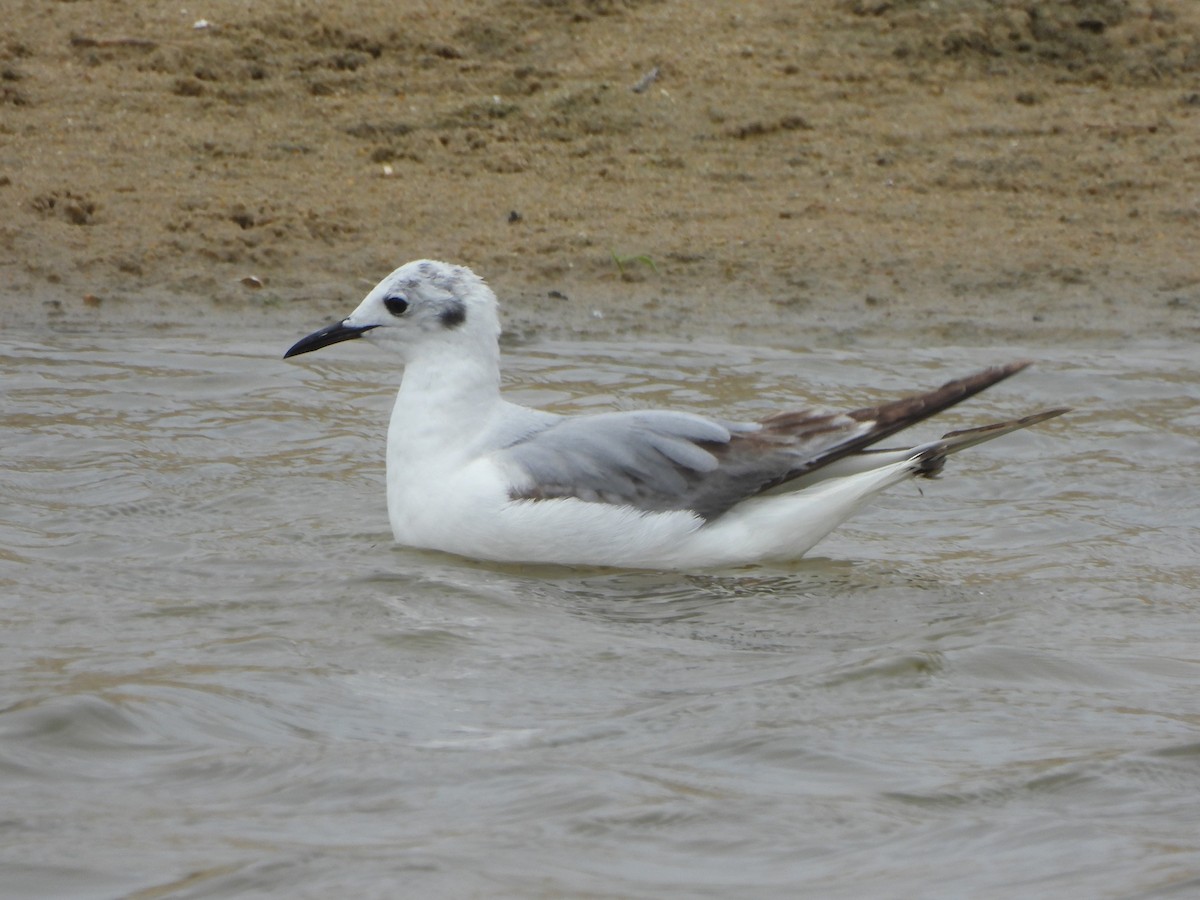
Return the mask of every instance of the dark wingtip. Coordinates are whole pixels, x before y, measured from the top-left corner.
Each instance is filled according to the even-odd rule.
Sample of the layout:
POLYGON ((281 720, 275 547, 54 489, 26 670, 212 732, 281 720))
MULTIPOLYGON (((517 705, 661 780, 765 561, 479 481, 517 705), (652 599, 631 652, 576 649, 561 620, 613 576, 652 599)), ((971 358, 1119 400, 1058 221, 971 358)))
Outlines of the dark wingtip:
MULTIPOLYGON (((967 376, 949 381, 938 388, 877 406, 852 411, 846 414, 859 422, 871 423, 867 432, 834 447, 802 468, 789 474, 789 478, 820 468, 843 457, 860 451, 896 433, 963 401, 1030 366, 1033 360, 1019 360, 1009 363, 990 367, 967 376)), ((1064 408, 1037 414, 1030 418, 1037 421, 1067 412, 1064 408)))
POLYGON ((854 411, 848 414, 860 421, 874 420, 873 442, 931 416, 969 398, 1025 369, 1032 364, 1032 360, 1020 360, 1009 363, 990 367, 967 376, 949 381, 938 388, 877 406, 854 411))

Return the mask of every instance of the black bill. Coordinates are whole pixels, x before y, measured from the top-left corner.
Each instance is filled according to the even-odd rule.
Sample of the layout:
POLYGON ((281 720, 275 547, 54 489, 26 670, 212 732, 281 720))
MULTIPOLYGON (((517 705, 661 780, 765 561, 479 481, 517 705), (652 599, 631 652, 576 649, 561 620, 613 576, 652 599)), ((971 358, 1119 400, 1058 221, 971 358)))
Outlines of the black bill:
POLYGON ((319 349, 335 343, 357 338, 377 325, 360 326, 350 326, 341 321, 317 331, 301 339, 286 351, 283 358, 287 358, 319 349))

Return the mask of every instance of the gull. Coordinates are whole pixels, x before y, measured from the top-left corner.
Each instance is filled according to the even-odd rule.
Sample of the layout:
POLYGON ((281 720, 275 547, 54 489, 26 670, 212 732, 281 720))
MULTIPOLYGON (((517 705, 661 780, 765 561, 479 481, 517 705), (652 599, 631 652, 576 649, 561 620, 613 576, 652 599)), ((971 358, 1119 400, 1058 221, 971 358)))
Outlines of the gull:
POLYGON ((941 438, 901 449, 875 449, 876 443, 977 393, 1027 367, 1027 360, 993 367, 925 392, 867 408, 839 412, 815 408, 780 412, 755 422, 730 421, 683 411, 637 410, 566 416, 515 404, 500 395, 499 303, 486 282, 465 266, 421 259, 401 266, 381 281, 349 316, 296 342, 284 359, 352 339, 364 339, 398 355, 404 369, 387 433, 386 486, 390 524, 397 543, 488 561, 681 570, 797 559, 877 493, 909 478, 938 476, 949 454, 1067 412, 1052 409, 1004 422, 946 433, 941 438))

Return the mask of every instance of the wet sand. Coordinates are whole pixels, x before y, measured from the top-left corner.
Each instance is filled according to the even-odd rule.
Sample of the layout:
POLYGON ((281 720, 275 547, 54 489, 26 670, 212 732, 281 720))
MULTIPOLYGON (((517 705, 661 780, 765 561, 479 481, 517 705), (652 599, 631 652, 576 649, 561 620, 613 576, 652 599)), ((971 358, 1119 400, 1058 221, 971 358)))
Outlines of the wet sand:
POLYGON ((252 9, 224 0, 185 11, 177 4, 51 3, 20 0, 11 4, 0 62, 0 327, 80 330, 232 322, 296 333, 350 309, 375 280, 408 259, 429 255, 471 265, 498 289, 512 337, 714 337, 785 344, 923 341, 970 343, 1193 339, 1200 331, 1200 150, 1200 7, 1188 0, 1049 3, 717 0, 710 3, 480 0, 453 3, 325 2, 252 9))

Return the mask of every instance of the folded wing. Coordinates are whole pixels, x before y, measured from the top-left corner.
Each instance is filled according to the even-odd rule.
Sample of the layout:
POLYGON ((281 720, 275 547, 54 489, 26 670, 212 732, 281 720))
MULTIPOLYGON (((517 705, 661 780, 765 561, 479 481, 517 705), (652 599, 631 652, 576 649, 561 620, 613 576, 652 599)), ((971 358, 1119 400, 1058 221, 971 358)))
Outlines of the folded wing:
MULTIPOLYGON (((711 521, 742 500, 779 487, 804 475, 809 482, 821 469, 856 453, 989 387, 1026 367, 1028 362, 1017 362, 951 381, 937 389, 877 406, 843 413, 811 409, 780 413, 754 423, 723 422, 683 412, 635 411, 562 418, 498 452, 498 459, 514 476, 513 499, 533 501, 564 498, 628 506, 645 511, 687 510, 711 521)), ((952 448, 979 442, 1061 412, 1057 411, 975 430, 952 448)), ((944 452, 928 455, 944 458, 944 452)))

